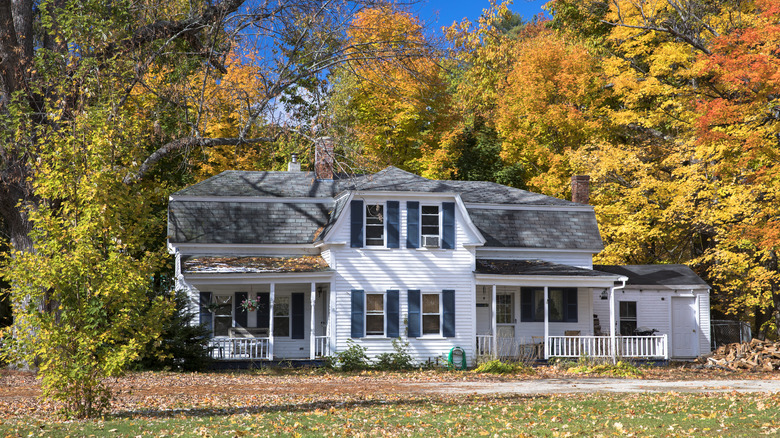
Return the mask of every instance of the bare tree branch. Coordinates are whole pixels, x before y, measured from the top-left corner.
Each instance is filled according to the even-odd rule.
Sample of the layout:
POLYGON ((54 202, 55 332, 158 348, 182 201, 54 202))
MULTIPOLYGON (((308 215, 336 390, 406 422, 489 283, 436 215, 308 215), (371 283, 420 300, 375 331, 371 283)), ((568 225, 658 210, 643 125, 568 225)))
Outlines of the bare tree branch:
POLYGON ((208 138, 184 137, 170 142, 159 148, 148 157, 141 165, 138 170, 127 174, 123 179, 123 184, 128 184, 142 180, 157 162, 174 152, 184 149, 189 149, 195 147, 204 147, 204 148, 228 145, 251 144, 276 141, 278 137, 265 137, 248 139, 232 138, 208 138))

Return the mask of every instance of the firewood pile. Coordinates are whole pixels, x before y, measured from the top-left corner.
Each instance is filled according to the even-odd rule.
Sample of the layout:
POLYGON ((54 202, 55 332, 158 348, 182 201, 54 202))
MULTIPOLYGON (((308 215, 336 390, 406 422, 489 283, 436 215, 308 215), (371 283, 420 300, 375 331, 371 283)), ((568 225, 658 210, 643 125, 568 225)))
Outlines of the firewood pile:
POLYGON ((706 357, 705 367, 719 368, 733 370, 764 371, 780 370, 780 342, 762 341, 754 338, 750 343, 734 343, 721 346, 706 357))

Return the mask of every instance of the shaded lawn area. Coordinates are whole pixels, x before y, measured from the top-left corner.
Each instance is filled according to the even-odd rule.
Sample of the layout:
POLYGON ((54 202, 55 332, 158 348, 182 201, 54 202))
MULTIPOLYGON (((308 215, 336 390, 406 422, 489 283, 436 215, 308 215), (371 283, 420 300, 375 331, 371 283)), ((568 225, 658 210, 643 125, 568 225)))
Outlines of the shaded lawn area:
POLYGON ((468 373, 439 373, 435 372, 334 374, 320 371, 291 372, 178 374, 174 373, 132 373, 111 383, 115 396, 110 414, 99 421, 67 422, 56 419, 53 406, 38 401, 39 383, 32 374, 3 374, 0 389, 0 436, 345 436, 693 436, 745 436, 776 435, 780 433, 780 394, 704 393, 529 395, 487 396, 460 393, 432 394, 415 388, 414 382, 489 381, 493 382, 540 378, 536 376, 495 377, 468 373))

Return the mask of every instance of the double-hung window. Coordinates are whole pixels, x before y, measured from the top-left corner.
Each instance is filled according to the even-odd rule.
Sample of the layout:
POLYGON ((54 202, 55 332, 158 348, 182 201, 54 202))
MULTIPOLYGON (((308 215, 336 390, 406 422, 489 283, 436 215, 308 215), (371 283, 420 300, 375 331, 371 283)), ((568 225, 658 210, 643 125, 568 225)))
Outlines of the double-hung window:
POLYGON ((365 209, 365 246, 385 246, 385 213, 383 204, 366 204, 365 209))
POLYGON ((619 323, 620 335, 625 336, 633 336, 637 328, 637 301, 619 301, 619 323))
POLYGON ((232 326, 233 318, 232 310, 233 310, 233 295, 215 295, 214 298, 215 302, 214 317, 214 328, 213 332, 214 336, 228 336, 229 330, 232 326))
POLYGON ((440 209, 438 205, 421 205, 421 231, 422 247, 440 247, 440 209))
POLYGON ((366 300, 365 332, 367 336, 385 336, 385 294, 379 293, 366 293, 366 300))
POLYGON ((274 307, 273 314, 274 322, 273 335, 276 337, 290 337, 290 296, 277 296, 274 300, 274 307))
POLYGON ((439 293, 422 293, 422 335, 440 335, 441 331, 441 302, 439 293))
MULTIPOLYGON (((577 288, 551 288, 548 288, 548 322, 577 322, 578 316, 577 288)), ((525 287, 521 289, 521 321, 525 322, 544 321, 544 288, 537 288, 525 287)))
POLYGON ((400 336, 399 290, 389 289, 385 293, 371 292, 367 293, 358 289, 352 289, 351 294, 351 322, 350 337, 355 338, 361 338, 366 336, 396 338, 400 336))

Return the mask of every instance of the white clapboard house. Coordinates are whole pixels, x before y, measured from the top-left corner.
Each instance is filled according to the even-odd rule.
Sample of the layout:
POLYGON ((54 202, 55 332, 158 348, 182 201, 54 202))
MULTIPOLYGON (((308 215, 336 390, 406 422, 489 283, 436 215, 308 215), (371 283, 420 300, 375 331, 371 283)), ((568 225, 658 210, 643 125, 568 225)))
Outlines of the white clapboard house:
MULTIPOLYGON (((685 266, 609 267, 593 270, 592 257, 603 248, 593 208, 585 203, 563 200, 488 182, 430 180, 390 166, 374 174, 340 177, 332 171, 332 146, 324 140, 318 144, 316 172, 303 172, 293 158, 288 172, 227 171, 171 195, 169 202, 169 250, 175 255, 177 286, 189 291, 192 309, 212 332, 212 356, 225 360, 287 360, 320 358, 347 349, 349 339, 367 348, 368 356, 393 351, 392 339, 401 338, 416 361, 436 360, 459 346, 472 365, 479 356, 508 357, 535 354, 539 357, 619 356, 664 359, 671 357, 689 358, 709 351, 709 288, 685 266)), ((587 190, 587 178, 573 177, 575 199, 587 190)))

